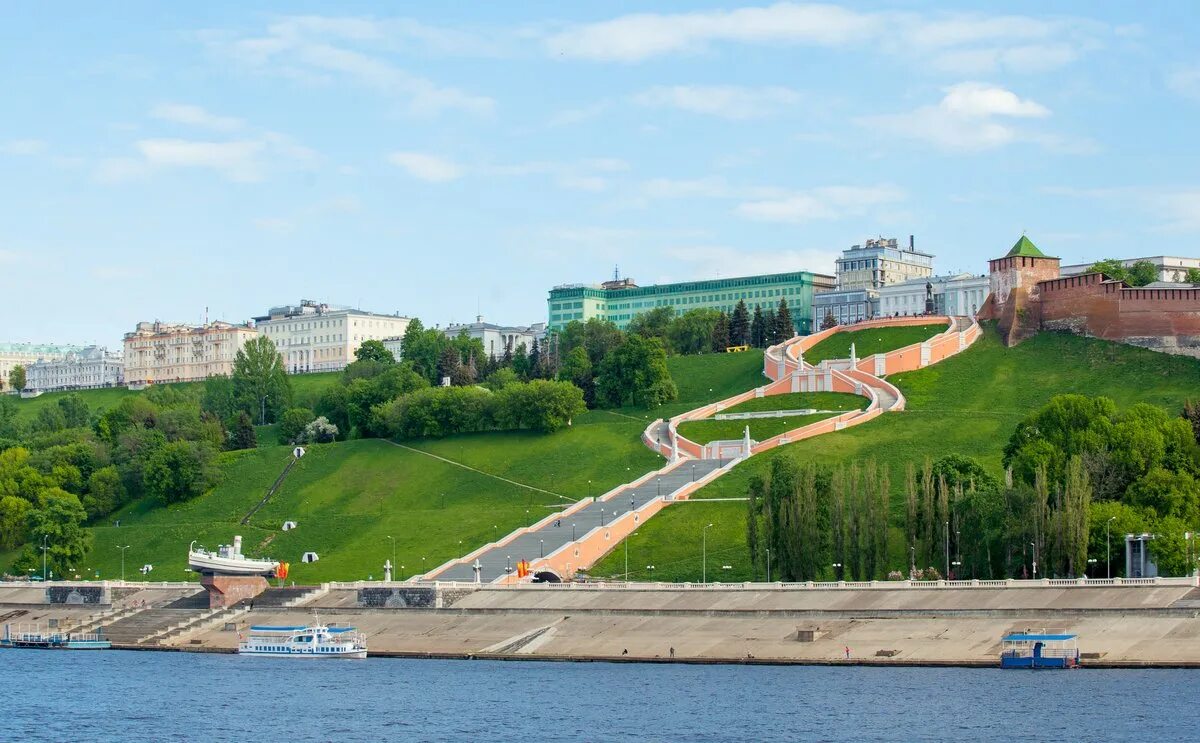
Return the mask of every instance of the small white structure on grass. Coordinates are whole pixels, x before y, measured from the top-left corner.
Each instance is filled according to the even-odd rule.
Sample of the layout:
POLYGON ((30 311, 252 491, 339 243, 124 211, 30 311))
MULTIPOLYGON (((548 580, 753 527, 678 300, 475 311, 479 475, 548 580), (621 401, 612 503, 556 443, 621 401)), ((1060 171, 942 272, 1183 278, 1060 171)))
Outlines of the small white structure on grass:
POLYGON ((309 551, 304 553, 301 560, 302 563, 313 563, 319 561, 319 556, 317 553, 309 551))
POLYGON ((282 526, 282 531, 286 532, 297 528, 297 522, 288 520, 284 522, 282 526))

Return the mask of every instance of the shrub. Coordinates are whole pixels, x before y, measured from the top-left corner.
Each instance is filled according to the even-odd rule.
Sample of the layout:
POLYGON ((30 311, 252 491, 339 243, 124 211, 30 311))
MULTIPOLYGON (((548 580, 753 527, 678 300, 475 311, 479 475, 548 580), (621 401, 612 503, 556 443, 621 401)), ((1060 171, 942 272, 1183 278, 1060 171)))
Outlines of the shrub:
POLYGON ((291 408, 283 413, 280 419, 279 428, 279 443, 284 444, 298 443, 305 432, 306 427, 317 418, 311 409, 303 408, 291 408))

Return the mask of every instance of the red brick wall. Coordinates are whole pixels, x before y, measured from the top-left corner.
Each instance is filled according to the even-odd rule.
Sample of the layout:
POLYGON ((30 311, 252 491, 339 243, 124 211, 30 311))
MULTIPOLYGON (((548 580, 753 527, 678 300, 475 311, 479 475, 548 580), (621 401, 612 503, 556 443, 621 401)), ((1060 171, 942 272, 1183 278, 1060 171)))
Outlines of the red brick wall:
POLYGON ((1038 286, 1041 308, 1041 327, 1048 330, 1062 330, 1146 347, 1169 352, 1200 357, 1200 289, 1149 289, 1129 288, 1118 282, 1105 281, 1099 273, 1042 281, 1038 286))

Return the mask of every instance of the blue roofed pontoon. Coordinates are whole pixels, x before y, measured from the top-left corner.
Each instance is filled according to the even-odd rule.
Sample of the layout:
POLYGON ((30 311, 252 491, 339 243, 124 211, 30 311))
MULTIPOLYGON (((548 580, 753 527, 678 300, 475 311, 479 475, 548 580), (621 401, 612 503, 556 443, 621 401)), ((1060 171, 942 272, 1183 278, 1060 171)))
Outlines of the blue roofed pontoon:
POLYGON ((1005 636, 1002 640, 1004 648, 1001 654, 1001 667, 1037 669, 1050 668, 1072 668, 1078 666, 1080 657, 1076 634, 1049 634, 1015 633, 1005 636))

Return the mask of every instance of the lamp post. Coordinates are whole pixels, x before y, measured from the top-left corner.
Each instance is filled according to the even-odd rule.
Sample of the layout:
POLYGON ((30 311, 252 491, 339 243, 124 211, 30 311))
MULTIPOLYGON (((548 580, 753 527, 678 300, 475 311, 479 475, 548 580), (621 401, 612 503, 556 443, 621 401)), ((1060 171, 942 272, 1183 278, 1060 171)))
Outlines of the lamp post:
POLYGON ((914 579, 916 574, 915 561, 915 545, 910 545, 910 580, 914 579))
POLYGON ((572 530, 572 541, 574 542, 576 539, 576 524, 572 522, 571 526, 572 530))
POLYGON ((947 519, 944 528, 944 540, 945 562, 945 568, 944 579, 948 580, 950 572, 949 545, 949 523, 947 519))
POLYGON ((695 481, 695 465, 694 463, 690 465, 691 471, 691 480, 694 485, 695 481))
POLYGON ((393 553, 392 564, 394 567, 397 563, 396 558, 396 542, 393 536, 387 534, 387 538, 391 541, 393 549, 393 553))
POLYGON ((48 545, 47 547, 48 534, 43 534, 43 544, 42 548, 43 552, 43 583, 45 583, 47 578, 47 555, 48 545))
POLYGON ((605 513, 605 509, 601 507, 600 512, 600 524, 602 528, 605 524, 604 519, 605 513))
POLYGON ((544 539, 539 539, 540 548, 539 549, 539 555, 542 559, 545 557, 544 550, 544 539))
POLYGON ((839 581, 843 580, 842 579, 841 569, 843 568, 843 563, 836 562, 831 565, 835 571, 835 578, 839 581))
POLYGON ((768 583, 771 582, 771 559, 770 548, 766 548, 766 556, 767 560, 766 567, 766 579, 768 583))
POLYGON ((707 584, 706 575, 706 535, 707 529, 712 527, 713 523, 710 523, 702 528, 702 583, 707 584))
POLYGON ((123 583, 125 580, 125 550, 129 548, 132 545, 119 546, 118 544, 117 548, 121 550, 121 579, 123 583))
POLYGON ((638 535, 636 531, 625 539, 625 581, 628 582, 629 578, 629 543, 632 538, 638 535))
POLYGON ((270 394, 264 394, 260 402, 261 402, 260 425, 265 425, 265 403, 270 394))
POLYGON ((657 497, 661 499, 661 478, 656 478, 657 493, 657 497))
MULTIPOLYGON (((1095 558, 1091 558, 1087 559, 1088 566, 1090 566, 1094 565, 1097 561, 1095 558)), ((1085 576, 1084 574, 1085 579, 1087 577, 1086 573, 1086 569, 1085 572, 1085 576)))
POLYGON ((592 496, 592 482, 589 478, 589 480, 587 480, 588 490, 588 494, 589 500, 592 496))
POLYGON ((1031 547, 1033 548, 1032 571, 1034 581, 1037 579, 1037 547, 1036 542, 1031 542, 1031 547))
POLYGON ((1116 515, 1108 519, 1106 523, 1106 556, 1107 578, 1111 579, 1111 522, 1116 519, 1116 515))

